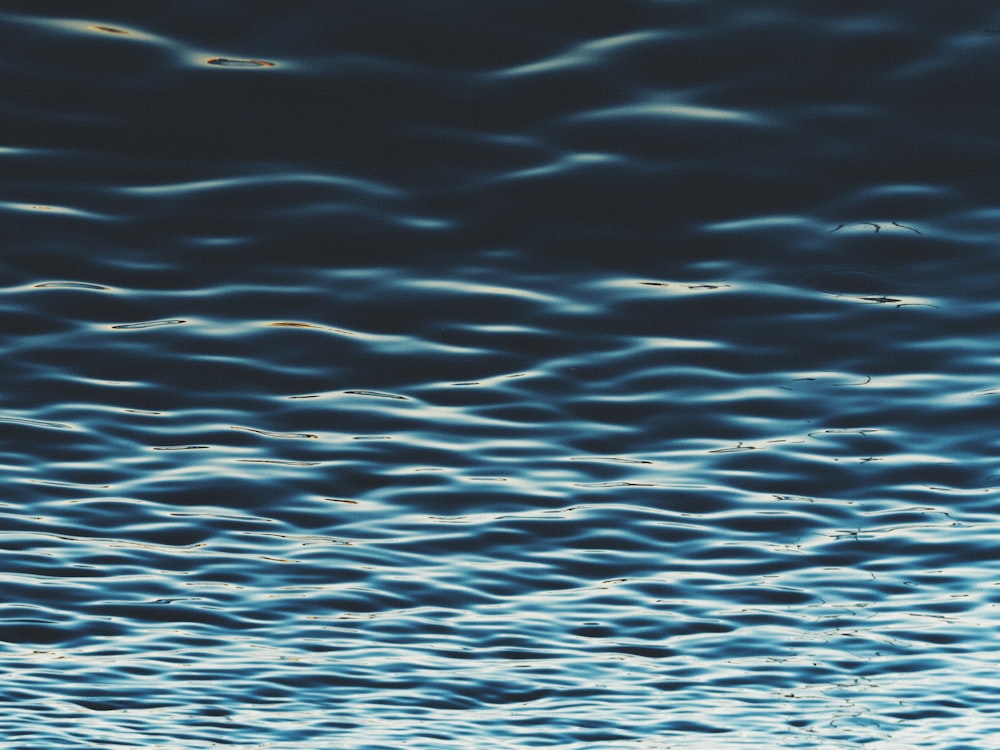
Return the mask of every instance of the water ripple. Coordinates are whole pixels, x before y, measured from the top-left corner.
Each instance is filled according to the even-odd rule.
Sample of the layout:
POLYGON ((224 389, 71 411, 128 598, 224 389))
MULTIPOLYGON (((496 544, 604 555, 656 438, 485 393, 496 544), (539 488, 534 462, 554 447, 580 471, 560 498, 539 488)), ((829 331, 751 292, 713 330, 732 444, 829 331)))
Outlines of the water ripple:
POLYGON ((891 1, 874 8, 820 2, 805 15, 778 2, 644 2, 552 4, 343 3, 251 10, 230 0, 209 0, 186 9, 126 5, 71 12, 9 0, 0 14, 6 116, 0 134, 6 249, 0 258, 0 550, 4 573, 0 657, 8 675, 0 733, 12 747, 276 748, 609 747, 983 748, 996 736, 997 566, 997 327, 994 93, 999 18, 990 10, 891 1))

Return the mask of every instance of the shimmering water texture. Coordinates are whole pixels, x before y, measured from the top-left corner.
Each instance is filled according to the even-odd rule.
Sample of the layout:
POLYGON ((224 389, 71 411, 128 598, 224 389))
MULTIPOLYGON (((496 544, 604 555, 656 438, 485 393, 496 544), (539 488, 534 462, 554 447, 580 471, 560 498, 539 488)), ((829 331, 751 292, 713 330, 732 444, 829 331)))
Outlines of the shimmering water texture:
POLYGON ((1000 736, 998 365, 996 123, 1000 18, 977 4, 719 2, 292 3, 266 12, 223 1, 188 4, 3 4, 0 209, 7 239, 0 255, 0 707, 0 746, 14 750, 81 748, 393 749, 398 748, 835 748, 983 750, 1000 736))

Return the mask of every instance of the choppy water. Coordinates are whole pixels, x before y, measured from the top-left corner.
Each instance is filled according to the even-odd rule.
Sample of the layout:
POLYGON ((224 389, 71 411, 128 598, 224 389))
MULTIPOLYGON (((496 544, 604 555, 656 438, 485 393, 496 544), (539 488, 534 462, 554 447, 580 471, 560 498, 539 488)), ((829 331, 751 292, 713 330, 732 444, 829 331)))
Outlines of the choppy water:
POLYGON ((982 3, 589 2, 287 2, 270 11, 217 0, 194 3, 5 3, 0 9, 0 217, 5 235, 0 261, 0 659, 3 748, 738 748, 991 748, 1000 729, 998 544, 1000 304, 997 300, 1000 16, 982 3))

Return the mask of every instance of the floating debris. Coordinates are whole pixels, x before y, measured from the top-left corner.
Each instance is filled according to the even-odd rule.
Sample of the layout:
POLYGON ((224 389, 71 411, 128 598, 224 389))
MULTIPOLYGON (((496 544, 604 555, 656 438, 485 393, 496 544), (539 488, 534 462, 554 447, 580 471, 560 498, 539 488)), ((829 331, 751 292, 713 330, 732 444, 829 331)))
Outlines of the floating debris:
POLYGON ((0 423, 7 423, 47 429, 62 429, 66 430, 73 429, 70 425, 51 421, 37 420, 16 417, 0 416, 0 423))
POLYGON ((345 392, 346 394, 353 395, 399 400, 410 400, 403 396, 389 393, 367 390, 350 390, 345 392))
MULTIPOLYGON (((868 227, 872 228, 874 233, 878 233, 884 228, 883 225, 875 222, 863 222, 852 225, 842 223, 827 233, 831 234, 850 226, 857 227, 868 227)), ((915 228, 895 221, 891 221, 885 226, 890 226, 909 231, 918 234, 923 234, 915 228)))
POLYGON ((320 462, 286 460, 272 459, 234 459, 238 462, 243 463, 260 463, 299 467, 309 467, 319 465, 320 462))
POLYGON ((275 63, 263 60, 249 59, 235 59, 229 58, 215 57, 206 60, 206 64, 223 67, 249 68, 256 67, 274 67, 275 63))
POLYGON ((353 332, 345 330, 303 322, 291 321, 278 321, 265 324, 269 327, 277 327, 318 330, 330 332, 342 335, 355 336, 353 332))
POLYGON ((110 287, 88 282, 70 281, 51 281, 34 284, 32 288, 41 289, 47 289, 51 288, 60 289, 73 289, 93 291, 111 291, 110 287))
POLYGON ((158 320, 112 325, 111 328, 118 330, 135 330, 178 325, 184 324, 188 321, 180 319, 167 319, 165 320, 158 320))
POLYGON ((286 439, 317 439, 318 435, 307 433, 293 433, 273 432, 242 426, 231 426, 231 429, 236 430, 245 431, 261 435, 266 437, 286 439))
POLYGON ((744 445, 742 440, 734 447, 715 449, 707 452, 716 454, 749 451, 754 450, 757 448, 751 445, 744 445))

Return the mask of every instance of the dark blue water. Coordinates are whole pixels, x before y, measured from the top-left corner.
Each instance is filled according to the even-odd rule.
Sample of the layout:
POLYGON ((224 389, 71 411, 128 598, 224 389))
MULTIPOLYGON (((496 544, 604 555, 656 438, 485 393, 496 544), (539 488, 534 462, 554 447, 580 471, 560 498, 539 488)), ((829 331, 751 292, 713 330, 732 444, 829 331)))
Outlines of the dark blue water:
POLYGON ((666 0, 283 2, 266 11, 234 0, 165 3, 5 1, 0 8, 0 667, 0 746, 14 750, 77 748, 393 749, 398 748, 993 748, 1000 728, 1000 348, 996 269, 1000 258, 1000 13, 983 2, 767 2, 666 0))

